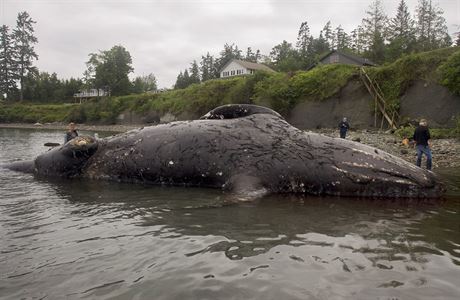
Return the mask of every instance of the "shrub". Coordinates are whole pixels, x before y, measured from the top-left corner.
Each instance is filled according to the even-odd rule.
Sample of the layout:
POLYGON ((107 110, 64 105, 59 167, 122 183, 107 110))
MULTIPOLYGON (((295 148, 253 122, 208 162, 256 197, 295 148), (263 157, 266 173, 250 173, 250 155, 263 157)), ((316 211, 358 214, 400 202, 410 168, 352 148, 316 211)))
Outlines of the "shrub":
POLYGON ((441 84, 445 86, 452 92, 460 96, 460 50, 449 57, 446 62, 441 65, 438 70, 440 74, 441 80, 440 79, 441 84))

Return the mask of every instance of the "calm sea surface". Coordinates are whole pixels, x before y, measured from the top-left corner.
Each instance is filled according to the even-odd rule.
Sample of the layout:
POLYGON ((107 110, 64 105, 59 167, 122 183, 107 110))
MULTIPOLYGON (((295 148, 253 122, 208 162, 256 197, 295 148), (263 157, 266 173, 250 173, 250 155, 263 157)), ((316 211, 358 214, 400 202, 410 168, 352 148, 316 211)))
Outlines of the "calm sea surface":
MULTIPOLYGON (((169 188, 74 180, 38 180, 31 175, 0 169, 0 299, 298 299, 460 299, 460 170, 440 170, 449 186, 449 192, 444 201, 367 200, 348 198, 306 197, 272 195, 252 201, 238 201, 234 196, 210 189, 184 188, 169 188)), ((0 163, 32 158, 47 150, 44 142, 63 142, 63 132, 7 129, 0 129, 0 163)))

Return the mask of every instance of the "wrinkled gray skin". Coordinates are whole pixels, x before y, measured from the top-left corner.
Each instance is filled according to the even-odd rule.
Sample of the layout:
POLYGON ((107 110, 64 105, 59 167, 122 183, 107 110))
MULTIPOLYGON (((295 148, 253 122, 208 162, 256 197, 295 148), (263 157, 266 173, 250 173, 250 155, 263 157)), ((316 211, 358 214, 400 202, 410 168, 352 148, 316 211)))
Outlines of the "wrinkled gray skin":
POLYGON ((81 137, 37 157, 34 162, 11 164, 9 168, 24 171, 32 171, 36 174, 45 176, 74 177, 166 185, 194 186, 220 188, 241 192, 264 191, 278 193, 299 193, 375 197, 440 197, 443 192, 443 186, 434 174, 380 150, 344 139, 332 138, 313 133, 306 133, 290 125, 275 112, 263 107, 244 105, 231 105, 217 108, 198 120, 176 122, 143 128, 98 141, 88 137, 81 137))

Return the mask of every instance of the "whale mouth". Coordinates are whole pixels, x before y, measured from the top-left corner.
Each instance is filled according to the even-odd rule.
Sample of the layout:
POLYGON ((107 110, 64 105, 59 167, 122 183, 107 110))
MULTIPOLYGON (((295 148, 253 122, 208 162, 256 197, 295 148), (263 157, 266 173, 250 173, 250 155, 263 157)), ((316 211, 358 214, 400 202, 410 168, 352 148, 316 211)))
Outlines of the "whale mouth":
POLYGON ((89 136, 79 136, 69 141, 68 144, 79 147, 90 145, 95 143, 96 142, 95 139, 89 136))
POLYGON ((65 156, 77 158, 78 157, 84 157, 88 158, 93 155, 96 151, 98 147, 97 141, 93 138, 89 136, 79 136, 69 141, 67 144, 62 146, 61 151, 65 156))

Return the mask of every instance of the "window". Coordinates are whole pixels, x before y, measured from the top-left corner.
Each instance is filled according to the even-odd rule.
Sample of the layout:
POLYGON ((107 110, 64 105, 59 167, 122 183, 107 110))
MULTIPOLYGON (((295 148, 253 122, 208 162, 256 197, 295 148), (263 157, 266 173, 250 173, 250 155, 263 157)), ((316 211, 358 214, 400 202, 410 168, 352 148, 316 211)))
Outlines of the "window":
POLYGON ((235 75, 235 71, 233 69, 231 72, 231 75, 235 75))
POLYGON ((330 63, 339 63, 339 55, 337 54, 333 54, 335 55, 331 55, 330 58, 330 63))

